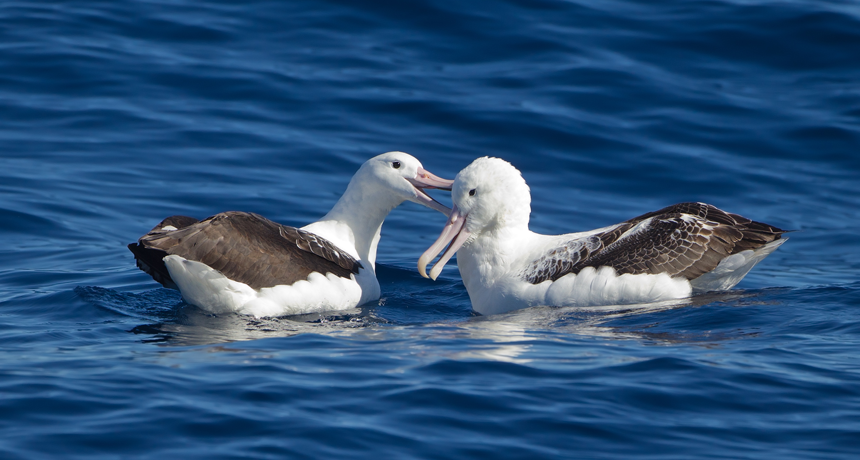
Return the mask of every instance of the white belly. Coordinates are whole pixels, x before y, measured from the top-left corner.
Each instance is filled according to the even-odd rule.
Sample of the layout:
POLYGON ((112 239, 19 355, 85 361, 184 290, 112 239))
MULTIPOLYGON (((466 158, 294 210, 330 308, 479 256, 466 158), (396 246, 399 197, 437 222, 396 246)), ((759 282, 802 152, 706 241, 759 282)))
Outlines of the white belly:
POLYGON ((617 275, 614 269, 607 267, 602 267, 598 270, 588 267, 577 274, 568 274, 555 281, 548 281, 535 285, 513 276, 502 278, 490 285, 472 285, 464 278, 474 311, 486 315, 496 314, 533 306, 582 306, 619 305, 645 303, 685 298, 691 295, 692 287, 687 280, 680 278, 673 278, 665 274, 653 275, 617 275))
POLYGON ((362 270, 359 275, 353 275, 348 279, 329 274, 311 273, 308 278, 289 285, 282 285, 256 290, 245 284, 228 279, 219 272, 204 264, 188 260, 176 255, 169 255, 164 258, 165 265, 186 302, 216 314, 233 312, 261 317, 268 316, 280 316, 349 309, 380 298, 379 284, 372 270, 362 270))

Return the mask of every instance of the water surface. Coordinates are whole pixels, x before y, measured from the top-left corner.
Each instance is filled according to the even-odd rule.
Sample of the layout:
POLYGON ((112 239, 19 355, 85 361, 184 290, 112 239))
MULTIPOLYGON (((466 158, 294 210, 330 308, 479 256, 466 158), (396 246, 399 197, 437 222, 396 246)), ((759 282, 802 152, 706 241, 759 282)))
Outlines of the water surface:
POLYGON ((855 458, 860 452, 860 250, 857 243, 860 189, 860 7, 849 1, 636 1, 325 2, 198 2, 174 1, 4 2, 0 10, 0 345, 0 458, 364 458, 371 454, 402 458, 855 458), (415 261, 439 234, 445 216, 407 202, 386 220, 378 254, 382 300, 347 312, 286 318, 209 315, 138 271, 125 246, 171 213, 205 217, 224 210, 253 211, 288 225, 305 225, 327 212, 362 161, 390 149, 410 152, 435 174, 449 178, 479 155, 501 156, 522 170, 533 194, 532 230, 558 234, 601 227, 680 201, 702 201, 794 232, 789 241, 750 273, 735 290, 668 304, 582 309, 536 308, 490 317, 475 316, 453 262, 435 283, 418 276, 415 261))

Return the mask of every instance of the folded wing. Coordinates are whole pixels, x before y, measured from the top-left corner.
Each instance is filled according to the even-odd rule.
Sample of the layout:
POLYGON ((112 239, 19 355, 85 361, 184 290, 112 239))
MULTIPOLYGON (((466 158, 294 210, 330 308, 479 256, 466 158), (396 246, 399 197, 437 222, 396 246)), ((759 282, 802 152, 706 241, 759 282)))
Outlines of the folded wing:
POLYGON ((692 280, 714 269, 724 258, 742 251, 757 249, 781 237, 786 231, 730 213, 704 203, 681 203, 623 222, 603 232, 579 239, 566 242, 530 264, 522 276, 533 285, 550 279, 554 281, 568 273, 577 273, 586 267, 611 266, 620 274, 667 274, 692 280))
POLYGON ((358 273, 362 266, 355 258, 341 250, 328 240, 300 229, 279 224, 253 213, 237 212, 224 212, 200 221, 184 216, 173 216, 166 219, 141 238, 128 246, 134 254, 140 268, 166 287, 176 288, 163 261, 166 255, 177 255, 185 259, 202 263, 220 272, 229 279, 246 284, 255 289, 280 285, 289 285, 306 278, 310 273, 317 272, 346 278, 358 273))

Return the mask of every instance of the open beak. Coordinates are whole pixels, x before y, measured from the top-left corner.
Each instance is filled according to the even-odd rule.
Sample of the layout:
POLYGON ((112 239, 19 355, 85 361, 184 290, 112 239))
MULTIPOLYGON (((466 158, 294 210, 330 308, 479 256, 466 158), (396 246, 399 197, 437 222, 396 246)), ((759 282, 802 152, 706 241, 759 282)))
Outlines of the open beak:
POLYGON ((455 204, 447 222, 440 236, 432 246, 419 258, 418 265, 418 270, 421 275, 426 278, 436 279, 445 265, 469 237, 472 234, 465 228, 465 224, 467 215, 462 214, 455 204), (448 243, 448 248, 433 267, 428 277, 426 271, 426 267, 441 250, 448 243))
POLYGON ((434 199, 427 194, 423 189, 440 189, 450 191, 454 181, 443 179, 419 167, 415 177, 412 179, 407 179, 413 186, 415 190, 415 196, 413 201, 438 211, 444 214, 448 214, 451 210, 434 199))

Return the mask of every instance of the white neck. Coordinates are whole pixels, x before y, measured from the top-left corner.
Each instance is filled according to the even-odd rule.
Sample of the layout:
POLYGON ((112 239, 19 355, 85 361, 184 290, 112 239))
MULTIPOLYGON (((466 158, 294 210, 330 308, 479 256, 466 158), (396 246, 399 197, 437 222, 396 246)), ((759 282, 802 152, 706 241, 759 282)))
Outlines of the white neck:
POLYGON ((458 251, 457 259, 463 281, 468 286, 472 283, 477 283, 483 285, 490 285, 506 273, 520 261, 516 259, 528 250, 540 236, 530 231, 526 226, 509 226, 497 228, 492 231, 483 233, 458 251))
POLYGON ((383 187, 376 186, 374 182, 361 180, 361 174, 356 174, 350 182, 346 191, 329 212, 318 221, 303 228, 327 239, 363 262, 368 262, 375 273, 375 262, 382 223, 389 213, 405 200, 383 187))

